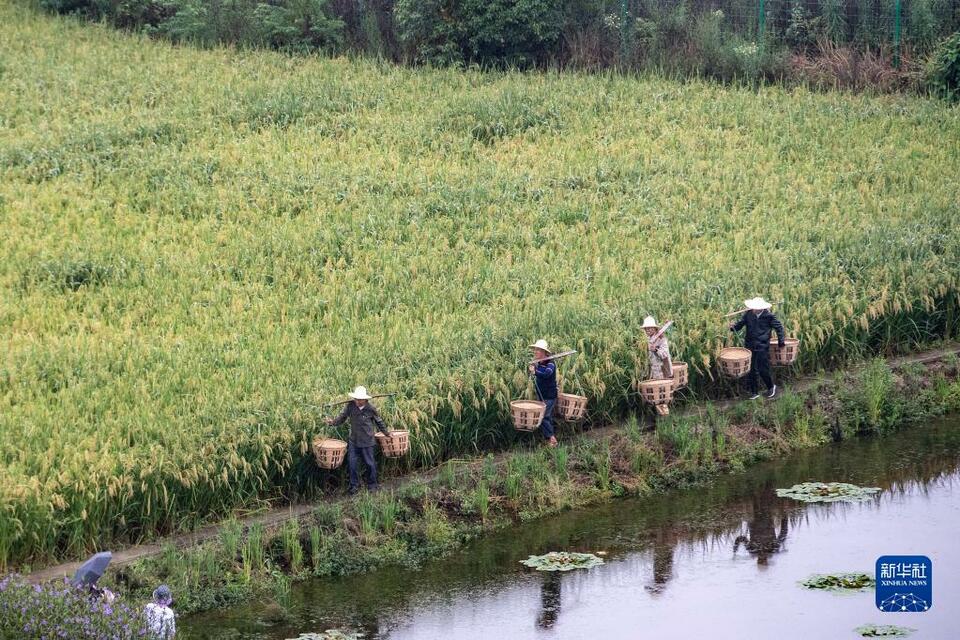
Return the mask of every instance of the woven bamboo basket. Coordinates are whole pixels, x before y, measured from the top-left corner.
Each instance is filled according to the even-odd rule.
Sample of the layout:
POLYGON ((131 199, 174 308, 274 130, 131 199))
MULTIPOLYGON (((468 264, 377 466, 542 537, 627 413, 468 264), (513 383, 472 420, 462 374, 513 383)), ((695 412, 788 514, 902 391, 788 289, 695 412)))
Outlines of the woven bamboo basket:
POLYGON ((639 391, 643 400, 653 405, 665 405, 670 403, 673 397, 674 381, 672 378, 641 381, 638 385, 639 391))
POLYGON ((770 363, 774 366, 787 366, 793 364, 797 357, 799 350, 799 339, 791 338, 786 338, 784 347, 782 349, 778 347, 778 339, 775 337, 770 340, 770 363))
POLYGON ((514 422, 515 429, 522 431, 535 431, 540 425, 544 416, 546 406, 543 402, 532 400, 515 400, 510 403, 511 412, 514 422))
POLYGON ((344 460, 348 444, 341 440, 329 438, 317 437, 313 442, 313 450, 317 464, 320 468, 327 469, 335 469, 341 466, 344 460))
POLYGON ((580 420, 585 416, 588 397, 565 393, 559 393, 556 406, 558 416, 563 420, 568 422, 572 422, 580 420))
POLYGON ((721 370, 724 375, 734 378, 740 378, 744 376, 749 372, 751 361, 751 354, 750 350, 740 347, 728 347, 721 350, 719 358, 721 370))
POLYGON ((389 437, 380 432, 375 434, 376 441, 379 445, 384 456, 390 458, 400 457, 408 453, 410 448, 409 436, 409 432, 405 430, 392 430, 389 437))
POLYGON ((681 362, 673 362, 672 365, 673 370, 674 390, 675 391, 686 387, 688 383, 688 364, 681 362))

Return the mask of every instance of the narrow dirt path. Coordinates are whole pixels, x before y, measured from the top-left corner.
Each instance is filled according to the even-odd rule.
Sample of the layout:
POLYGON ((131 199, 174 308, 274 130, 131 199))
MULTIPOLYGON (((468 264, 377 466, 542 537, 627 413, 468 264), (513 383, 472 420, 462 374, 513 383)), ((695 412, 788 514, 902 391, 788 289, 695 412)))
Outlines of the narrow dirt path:
MULTIPOLYGON (((222 523, 204 526, 193 532, 165 538, 153 543, 130 546, 113 552, 112 566, 128 564, 137 560, 157 555, 169 544, 179 548, 187 548, 218 537, 222 523)), ((306 515, 314 510, 316 503, 302 503, 274 509, 243 518, 239 521, 244 530, 257 523, 267 527, 279 525, 291 519, 306 515)), ((949 355, 960 355, 960 343, 951 343, 939 348, 910 355, 887 358, 888 363, 894 368, 910 363, 928 363, 938 361, 949 355)), ((29 581, 37 583, 73 575, 83 560, 43 568, 25 576, 29 581)), ((385 490, 394 489, 415 481, 430 481, 439 471, 435 468, 388 479, 382 485, 385 490)), ((826 378, 825 373, 795 379, 789 383, 789 391, 804 391, 826 378)), ((616 425, 607 425, 590 429, 582 435, 593 438, 602 438, 620 427, 616 425)), ((674 413, 683 416, 703 414, 706 402, 688 404, 674 413)), ((711 402, 717 410, 724 411, 745 400, 739 398, 711 402)), ((513 448, 494 454, 494 461, 498 466, 519 449, 513 448)), ((327 502, 346 502, 351 497, 344 495, 329 496, 327 502)), ((483 464, 483 457, 462 460, 465 465, 483 464)), ((850 367, 854 370, 862 368, 867 363, 860 363, 850 367)))

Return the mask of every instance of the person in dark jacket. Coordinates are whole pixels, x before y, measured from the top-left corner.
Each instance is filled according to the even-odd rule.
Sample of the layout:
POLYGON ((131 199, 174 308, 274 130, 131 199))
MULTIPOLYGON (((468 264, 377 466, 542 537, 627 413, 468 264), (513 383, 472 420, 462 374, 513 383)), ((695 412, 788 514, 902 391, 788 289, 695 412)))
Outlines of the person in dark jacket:
POLYGON ((364 386, 359 386, 347 396, 353 401, 348 403, 338 417, 329 419, 325 422, 330 426, 340 425, 349 418, 350 424, 350 432, 348 442, 347 458, 349 473, 349 494, 355 494, 359 487, 358 465, 361 457, 368 470, 368 489, 375 492, 378 487, 377 469, 374 455, 375 435, 377 428, 389 437, 391 432, 385 425, 377 410, 369 401, 371 397, 364 386))
POLYGON ((774 398, 777 388, 770 373, 769 354, 771 330, 776 332, 778 339, 778 346, 783 349, 785 342, 784 326, 770 310, 772 304, 758 297, 744 302, 747 310, 737 322, 730 325, 730 330, 736 332, 746 327, 746 333, 744 343, 746 348, 751 351, 751 366, 748 376, 748 380, 752 394, 751 399, 759 398, 758 378, 762 379, 768 390, 768 398, 774 398))
POLYGON ((548 358, 553 354, 548 347, 546 340, 541 339, 531 346, 535 362, 529 366, 529 372, 533 375, 538 396, 546 406, 543 419, 541 423, 541 432, 550 447, 556 447, 558 443, 555 434, 553 414, 558 395, 556 362, 548 358))

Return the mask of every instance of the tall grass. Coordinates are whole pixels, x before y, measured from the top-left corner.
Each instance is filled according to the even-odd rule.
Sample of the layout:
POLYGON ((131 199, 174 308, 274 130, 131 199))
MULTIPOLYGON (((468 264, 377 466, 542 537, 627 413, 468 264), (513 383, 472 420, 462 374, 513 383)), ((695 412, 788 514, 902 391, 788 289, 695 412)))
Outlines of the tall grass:
POLYGON ((409 466, 433 466, 448 457, 513 442, 506 402, 526 392, 527 378, 518 365, 536 336, 582 353, 563 368, 564 379, 590 397, 592 416, 622 413, 647 362, 635 339, 647 312, 675 319, 674 356, 691 364, 691 386, 708 385, 717 353, 727 336, 721 316, 752 294, 784 301, 779 314, 802 343, 801 368, 927 341, 955 325, 960 266, 960 112, 932 101, 763 89, 752 91, 627 77, 413 70, 357 61, 291 58, 264 52, 186 49, 1 4, 0 221, 6 233, 0 283, 0 567, 84 551, 105 542, 170 532, 317 483, 307 444, 322 428, 317 406, 359 383, 398 395, 380 405, 389 425, 412 431, 409 466))

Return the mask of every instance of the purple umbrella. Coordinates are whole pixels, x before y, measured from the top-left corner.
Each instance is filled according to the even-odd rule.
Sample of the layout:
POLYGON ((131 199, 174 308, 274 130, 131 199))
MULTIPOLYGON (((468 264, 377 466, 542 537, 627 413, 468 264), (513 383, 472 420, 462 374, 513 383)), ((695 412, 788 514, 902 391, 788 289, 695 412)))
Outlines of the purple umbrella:
POLYGON ((95 554, 80 566, 76 572, 72 582, 76 586, 93 586, 104 573, 112 558, 112 553, 108 551, 95 554))

